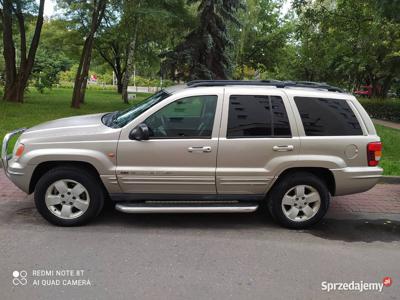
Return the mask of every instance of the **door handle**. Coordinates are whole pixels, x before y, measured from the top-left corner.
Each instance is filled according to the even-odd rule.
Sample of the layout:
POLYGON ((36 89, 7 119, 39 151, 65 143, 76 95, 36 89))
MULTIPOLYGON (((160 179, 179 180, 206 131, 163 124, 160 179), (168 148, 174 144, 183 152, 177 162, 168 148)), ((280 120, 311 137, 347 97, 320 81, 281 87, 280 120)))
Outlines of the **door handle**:
POLYGON ((189 147, 188 150, 190 152, 211 152, 211 147, 209 146, 202 146, 198 147, 192 146, 194 147, 189 147))
POLYGON ((273 146, 273 150, 278 152, 293 151, 294 147, 293 145, 275 145, 277 146, 273 146))

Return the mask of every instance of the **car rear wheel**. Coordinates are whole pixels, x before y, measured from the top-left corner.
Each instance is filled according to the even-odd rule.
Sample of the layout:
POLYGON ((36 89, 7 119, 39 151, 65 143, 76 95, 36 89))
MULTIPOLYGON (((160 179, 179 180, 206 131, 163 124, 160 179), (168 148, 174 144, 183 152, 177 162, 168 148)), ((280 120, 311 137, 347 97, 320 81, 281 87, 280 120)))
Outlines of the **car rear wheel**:
POLYGON ((99 180, 95 175, 88 171, 71 167, 61 167, 50 170, 41 177, 36 186, 34 196, 36 206, 40 214, 48 221, 53 224, 61 226, 75 226, 85 224, 100 213, 104 203, 104 194, 103 189, 99 180))
POLYGON ((276 221, 285 227, 301 229, 312 225, 318 222, 326 213, 329 207, 330 197, 329 191, 324 181, 312 174, 307 172, 291 173, 280 179, 270 192, 267 198, 269 211, 276 221))

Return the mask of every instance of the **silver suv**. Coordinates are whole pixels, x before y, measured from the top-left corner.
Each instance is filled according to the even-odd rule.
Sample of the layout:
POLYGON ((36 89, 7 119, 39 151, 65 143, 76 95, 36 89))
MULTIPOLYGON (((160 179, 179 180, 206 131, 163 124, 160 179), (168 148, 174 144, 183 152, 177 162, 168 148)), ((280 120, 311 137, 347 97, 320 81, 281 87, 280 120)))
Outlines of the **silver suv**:
POLYGON ((14 184, 27 193, 33 193, 37 209, 45 219, 54 224, 64 226, 82 225, 99 214, 105 201, 113 201, 116 209, 125 213, 253 212, 260 207, 264 207, 277 222, 290 228, 302 228, 318 222, 327 212, 331 196, 363 192, 374 187, 383 171, 377 166, 381 155, 381 144, 370 118, 355 97, 329 85, 306 82, 253 81, 192 81, 185 85, 164 89, 142 102, 123 111, 66 118, 48 122, 28 129, 20 129, 6 135, 3 142, 2 157, 5 172, 14 184), (7 154, 9 141, 12 136, 22 132, 11 155, 7 154))

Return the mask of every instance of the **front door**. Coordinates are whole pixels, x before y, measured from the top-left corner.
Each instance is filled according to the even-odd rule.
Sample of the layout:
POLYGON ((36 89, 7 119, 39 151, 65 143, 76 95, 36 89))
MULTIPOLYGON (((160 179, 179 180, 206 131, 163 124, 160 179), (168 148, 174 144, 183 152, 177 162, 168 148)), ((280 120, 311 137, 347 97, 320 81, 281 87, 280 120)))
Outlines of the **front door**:
POLYGON ((219 124, 222 102, 222 94, 217 94, 190 96, 177 99, 172 101, 168 99, 158 105, 159 109, 148 114, 140 123, 144 123, 148 126, 150 134, 149 140, 139 141, 129 139, 127 132, 122 132, 118 147, 117 160, 118 160, 117 175, 118 181, 124 193, 147 194, 162 194, 166 196, 177 194, 216 194, 215 175, 219 124))

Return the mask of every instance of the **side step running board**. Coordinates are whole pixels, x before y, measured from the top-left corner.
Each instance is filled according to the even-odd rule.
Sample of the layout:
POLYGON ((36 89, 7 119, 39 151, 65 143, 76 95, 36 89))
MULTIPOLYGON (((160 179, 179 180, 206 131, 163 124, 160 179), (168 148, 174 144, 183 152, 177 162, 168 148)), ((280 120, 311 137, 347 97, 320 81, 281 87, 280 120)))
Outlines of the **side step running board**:
POLYGON ((253 212, 258 209, 258 204, 252 203, 227 203, 229 204, 221 203, 208 203, 204 204, 198 203, 176 203, 178 202, 170 203, 146 203, 119 203, 115 205, 116 210, 126 213, 248 213, 253 212))

